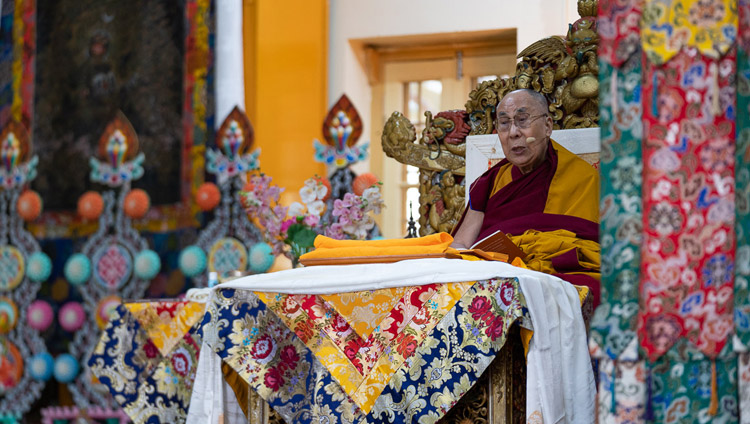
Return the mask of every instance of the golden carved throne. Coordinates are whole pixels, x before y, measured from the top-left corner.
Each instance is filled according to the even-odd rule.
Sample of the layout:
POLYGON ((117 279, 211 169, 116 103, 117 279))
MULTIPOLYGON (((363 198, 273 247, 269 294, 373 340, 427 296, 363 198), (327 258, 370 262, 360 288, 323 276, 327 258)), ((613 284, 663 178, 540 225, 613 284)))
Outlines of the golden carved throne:
MULTIPOLYGON (((464 110, 436 113, 426 112, 425 128, 418 140, 414 126, 400 112, 393 112, 384 127, 381 140, 385 154, 401 163, 418 167, 420 174, 419 235, 423 236, 442 231, 450 232, 462 215, 465 203, 467 164, 466 158, 467 146, 471 149, 473 144, 493 147, 488 135, 493 134, 495 108, 504 95, 516 89, 527 88, 542 93, 547 99, 555 130, 590 128, 598 127, 598 78, 596 16, 598 4, 596 0, 578 0, 578 11, 581 18, 571 24, 566 37, 551 37, 535 42, 520 53, 515 75, 482 83, 470 92, 464 110)), ((440 422, 445 423, 525 423, 525 359, 516 328, 493 363, 473 388, 440 422)), ((591 164, 598 162, 598 148, 579 155, 591 164)))

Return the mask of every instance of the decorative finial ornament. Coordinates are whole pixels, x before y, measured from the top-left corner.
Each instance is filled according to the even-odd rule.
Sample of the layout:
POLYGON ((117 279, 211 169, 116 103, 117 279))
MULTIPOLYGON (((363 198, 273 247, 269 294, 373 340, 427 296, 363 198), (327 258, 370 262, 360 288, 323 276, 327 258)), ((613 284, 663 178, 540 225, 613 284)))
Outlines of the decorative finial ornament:
POLYGON ((260 149, 250 150, 254 142, 254 131, 248 118, 236 105, 223 122, 216 135, 216 149, 207 149, 207 172, 216 175, 219 184, 233 177, 259 168, 259 159, 260 149))
POLYGON ((113 187, 118 187, 128 182, 139 179, 144 173, 142 165, 145 159, 145 155, 138 152, 139 148, 138 137, 130 122, 122 112, 118 111, 114 119, 108 124, 100 138, 97 157, 90 158, 91 171, 90 176, 91 181, 104 184, 113 187))
POLYGON ((30 155, 32 148, 28 133, 23 125, 15 121, 10 121, 0 134, 0 161, 2 162, 0 168, 0 183, 3 189, 10 189, 22 186, 26 183, 34 179, 36 175, 36 166, 38 162, 38 157, 30 155))
POLYGON ((412 204, 411 200, 409 203, 409 210, 408 231, 407 236, 404 238, 414 238, 418 237, 417 229, 416 227, 416 223, 413 217, 412 204))
POLYGON ((324 139, 326 144, 321 143, 318 139, 314 140, 315 154, 316 161, 342 168, 367 158, 368 141, 359 146, 355 146, 362 133, 362 122, 356 109, 346 95, 344 94, 329 111, 324 121, 322 130, 324 139))
POLYGON ((598 0, 578 0, 577 5, 577 11, 581 17, 593 17, 597 16, 598 6, 598 0))

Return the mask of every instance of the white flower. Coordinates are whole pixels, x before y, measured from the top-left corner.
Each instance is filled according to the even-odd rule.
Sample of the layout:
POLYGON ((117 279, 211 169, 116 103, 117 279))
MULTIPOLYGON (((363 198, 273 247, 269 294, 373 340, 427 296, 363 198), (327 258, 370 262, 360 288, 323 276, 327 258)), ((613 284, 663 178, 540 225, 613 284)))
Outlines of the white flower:
POLYGON ((316 191, 317 199, 318 199, 322 200, 326 195, 328 191, 328 188, 323 184, 319 182, 317 184, 316 191))
POLYGON ((288 216, 291 217, 295 217, 304 216, 306 210, 305 206, 298 202, 293 202, 289 207, 288 212, 288 216))
POLYGON ((316 200, 308 204, 308 209, 309 213, 316 216, 320 216, 322 214, 326 207, 324 202, 320 200, 316 200))
POLYGON ((245 203, 248 205, 256 207, 260 206, 261 204, 260 200, 257 197, 254 192, 246 192, 245 197, 245 203))
POLYGON ((317 191, 315 186, 309 186, 306 181, 305 185, 300 189, 299 194, 300 192, 301 199, 305 204, 309 204, 317 199, 317 191))
POLYGON ((368 210, 373 210, 376 214, 380 214, 382 203, 382 199, 379 186, 373 186, 364 190, 362 196, 366 202, 368 210))

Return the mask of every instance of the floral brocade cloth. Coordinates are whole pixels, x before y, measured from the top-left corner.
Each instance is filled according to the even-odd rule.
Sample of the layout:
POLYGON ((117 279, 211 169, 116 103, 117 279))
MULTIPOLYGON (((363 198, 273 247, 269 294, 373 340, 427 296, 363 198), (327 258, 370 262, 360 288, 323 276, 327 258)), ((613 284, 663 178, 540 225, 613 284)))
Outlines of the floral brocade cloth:
POLYGON ((645 0, 641 22, 641 42, 643 50, 651 64, 662 65, 671 60, 685 48, 691 47, 696 49, 704 56, 717 59, 725 55, 733 45, 737 37, 738 17, 737 0, 645 0))
POLYGON ((739 411, 747 407, 748 385, 750 378, 750 366, 747 356, 733 353, 728 344, 716 359, 708 358, 683 338, 669 352, 653 362, 637 359, 636 344, 629 345, 624 354, 625 359, 613 360, 606 357, 599 361, 598 414, 599 424, 632 424, 648 422, 677 424, 717 422, 726 423, 748 422, 747 417, 740 419, 739 411), (716 400, 716 412, 711 414, 712 395, 716 400), (711 389, 715 381, 716 387, 711 389))
POLYGON ((91 356, 88 365, 99 381, 107 387, 115 400, 135 423, 185 423, 193 386, 201 342, 200 323, 204 313, 205 304, 185 301, 155 301, 122 304, 117 307, 91 356))
POLYGON ((641 310, 639 316, 639 332, 642 348, 652 360, 667 352, 678 339, 686 338, 708 357, 716 357, 723 348, 733 330, 733 301, 735 262, 735 122, 736 112, 734 79, 737 54, 732 50, 721 60, 713 60, 687 48, 660 68, 650 64, 644 66, 643 111, 644 117, 643 170, 643 238, 641 256, 641 310))
POLYGON ((599 78, 601 87, 614 87, 614 91, 600 90, 601 151, 600 156, 601 185, 600 210, 600 243, 602 248, 601 265, 601 302, 591 324, 591 338, 610 359, 617 359, 629 343, 636 338, 639 291, 639 284, 642 231, 642 172, 643 166, 641 145, 642 133, 641 54, 634 54, 621 69, 616 68, 601 60, 599 78))
POLYGON ((206 343, 287 422, 376 423, 404 422, 435 423, 471 388, 505 342, 507 330, 522 314, 521 297, 517 279, 494 279, 489 281, 447 283, 335 295, 299 295, 263 293, 231 289, 217 290, 208 305, 204 323, 206 343))
MULTIPOLYGON (((608 64, 615 68, 621 68, 631 56, 640 51, 640 23, 644 0, 599 0, 597 23, 598 34, 600 39, 597 53, 599 60, 608 64)), ((606 89, 607 85, 602 87, 606 89)))
POLYGON ((750 53, 750 0, 742 0, 739 4, 739 12, 741 25, 740 30, 741 35, 737 53, 737 103, 736 150, 735 154, 736 164, 735 172, 736 200, 736 227, 737 242, 735 285, 735 315, 736 335, 745 346, 750 346, 750 53))

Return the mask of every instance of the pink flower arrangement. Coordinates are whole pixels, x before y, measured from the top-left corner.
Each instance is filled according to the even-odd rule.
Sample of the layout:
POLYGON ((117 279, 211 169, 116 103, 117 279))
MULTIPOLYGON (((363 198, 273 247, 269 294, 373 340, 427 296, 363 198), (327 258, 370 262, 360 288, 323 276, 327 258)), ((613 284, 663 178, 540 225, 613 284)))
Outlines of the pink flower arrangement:
POLYGON ((302 203, 294 202, 288 208, 278 204, 280 194, 284 189, 271 184, 271 177, 260 174, 252 177, 245 191, 241 193, 242 203, 250 218, 256 220, 262 230, 264 238, 274 249, 274 254, 285 254, 294 260, 313 247, 313 240, 319 233, 337 239, 365 239, 375 224, 372 214, 379 214, 384 205, 380 192, 379 183, 364 190, 361 197, 351 193, 346 193, 343 199, 334 200, 329 222, 325 218, 326 200, 329 196, 329 188, 319 176, 306 180, 299 192, 302 203))
POLYGON ((240 193, 241 202, 250 219, 255 219, 259 225, 265 241, 269 243, 273 249, 273 253, 277 255, 284 252, 284 237, 282 235, 286 233, 286 227, 282 230, 287 212, 288 208, 279 204, 280 193, 285 189, 271 184, 272 178, 263 174, 258 174, 251 177, 249 182, 245 187, 247 190, 240 193))

